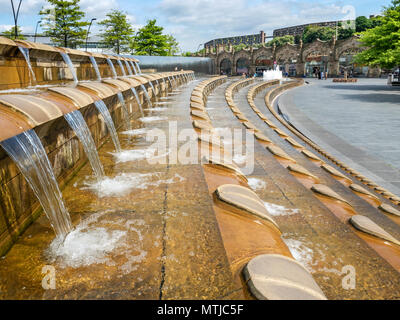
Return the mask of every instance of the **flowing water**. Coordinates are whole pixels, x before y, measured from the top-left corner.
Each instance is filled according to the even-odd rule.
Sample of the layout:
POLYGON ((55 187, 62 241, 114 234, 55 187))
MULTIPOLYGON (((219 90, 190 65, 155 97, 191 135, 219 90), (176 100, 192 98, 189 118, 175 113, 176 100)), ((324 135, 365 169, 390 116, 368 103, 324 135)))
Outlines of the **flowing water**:
POLYGON ((122 75, 125 76, 126 76, 126 72, 121 61, 122 60, 117 60, 122 72, 122 75))
POLYGON ((158 99, 156 93, 155 88, 151 81, 149 81, 149 83, 152 89, 154 97, 155 97, 156 101, 158 101, 158 99))
POLYGON ((130 75, 133 75, 132 70, 127 60, 124 60, 126 67, 128 71, 129 76, 130 75))
POLYGON ((135 75, 139 74, 138 73, 137 69, 136 68, 134 63, 132 62, 134 61, 129 61, 129 62, 131 66, 133 71, 134 71, 135 75))
POLYGON ((37 83, 35 74, 34 72, 30 61, 29 50, 28 48, 20 47, 18 47, 20 52, 21 52, 25 59, 27 63, 30 73, 29 72, 30 78, 30 86, 37 83))
POLYGON ((107 107, 103 101, 99 100, 94 103, 100 114, 101 114, 110 133, 111 138, 114 144, 116 151, 117 152, 121 152, 121 148, 117 133, 110 113, 107 107))
POLYGON ((78 84, 78 80, 75 68, 68 54, 63 52, 60 52, 60 53, 63 58, 65 62, 68 66, 69 69, 72 74, 75 86, 78 84))
POLYGON ((144 93, 145 96, 150 107, 152 106, 152 104, 150 98, 146 89, 143 84, 141 84, 141 88, 144 93))
POLYGON ((136 66, 136 68, 139 74, 141 74, 142 73, 139 65, 137 62, 134 62, 134 63, 136 66))
POLYGON ((129 112, 126 105, 123 95, 121 92, 118 92, 117 95, 123 111, 124 112, 124 116, 125 128, 126 130, 130 130, 132 129, 131 125, 129 112))
POLYGON ((131 89, 139 106, 141 113, 142 117, 144 117, 143 108, 139 97, 135 88, 132 87, 131 89))
POLYGON ((97 150, 90 131, 80 111, 77 110, 72 112, 64 115, 64 117, 74 131, 78 138, 82 144, 91 166, 94 174, 99 181, 104 175, 104 171, 103 166, 99 158, 97 150))
POLYGON ((113 78, 117 78, 117 74, 113 63, 112 62, 109 58, 105 59, 107 60, 107 62, 109 65, 113 75, 113 78))
POLYGON ((72 225, 69 214, 65 207, 53 170, 41 141, 34 130, 29 130, 2 142, 0 144, 5 150, 18 167, 35 194, 39 201, 55 232, 57 237, 62 238, 66 236, 72 229, 72 225))
POLYGON ((99 81, 101 81, 101 75, 99 70, 98 65, 94 57, 92 56, 89 57, 93 66, 93 67, 95 70, 98 82, 99 81))

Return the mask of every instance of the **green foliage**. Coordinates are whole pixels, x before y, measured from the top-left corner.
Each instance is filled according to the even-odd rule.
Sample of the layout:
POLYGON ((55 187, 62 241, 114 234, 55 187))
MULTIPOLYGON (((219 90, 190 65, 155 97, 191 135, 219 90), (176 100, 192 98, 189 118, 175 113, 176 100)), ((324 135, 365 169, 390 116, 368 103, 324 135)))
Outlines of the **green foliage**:
POLYGON ((243 49, 247 48, 247 45, 242 43, 242 44, 237 45, 233 46, 233 47, 236 52, 239 51, 243 50, 243 49))
POLYGON ((362 16, 360 16, 356 18, 356 32, 362 32, 372 28, 372 20, 367 18, 368 17, 362 16))
POLYGON ((156 19, 148 20, 146 25, 142 28, 138 30, 137 34, 135 35, 134 40, 131 44, 131 50, 137 55, 148 55, 163 56, 167 56, 169 52, 169 44, 167 43, 167 39, 165 35, 163 35, 163 27, 157 26, 156 23, 156 19))
POLYGON ((127 20, 127 16, 124 12, 117 10, 113 10, 106 15, 107 18, 98 23, 103 27, 101 36, 103 40, 103 43, 109 47, 113 48, 113 51, 119 54, 122 52, 127 52, 130 44, 133 38, 134 31, 131 25, 127 20))
POLYGON ((179 44, 175 38, 171 35, 166 35, 166 40, 168 51, 168 56, 172 56, 177 55, 180 51, 179 44))
POLYGON ((277 37, 267 43, 266 46, 272 47, 275 44, 276 47, 279 47, 284 45, 287 43, 294 44, 295 40, 294 36, 290 35, 286 35, 282 37, 277 37))
POLYGON ((4 32, 0 35, 5 37, 11 39, 27 40, 26 39, 22 34, 22 32, 20 28, 21 27, 17 27, 17 31, 18 35, 16 39, 15 37, 15 26, 14 26, 10 29, 4 32))
POLYGON ((353 36, 355 32, 355 30, 350 28, 339 28, 338 31, 338 39, 341 40, 347 39, 353 36))
POLYGON ((355 60, 357 63, 375 66, 379 66, 390 69, 396 66, 400 65, 400 0, 392 0, 391 6, 386 8, 383 14, 383 17, 380 17, 376 27, 365 31, 360 34, 361 38, 360 41, 365 47, 369 48, 356 56, 355 60))
POLYGON ((297 34, 294 38, 294 43, 296 44, 300 44, 300 42, 302 38, 302 36, 298 34, 298 36, 297 34))
POLYGON ((302 37, 303 43, 311 43, 318 39, 322 40, 323 41, 328 41, 332 39, 335 35, 336 33, 335 29, 329 27, 325 27, 307 26, 304 31, 302 37))
POLYGON ((185 52, 181 54, 183 55, 181 56, 188 57, 192 57, 194 54, 191 52, 185 52))
POLYGON ((86 30, 84 29, 89 23, 81 20, 86 14, 80 10, 79 4, 79 0, 46 0, 54 10, 48 9, 42 9, 39 14, 43 16, 41 26, 45 31, 45 35, 51 37, 52 42, 59 46, 76 48, 75 47, 79 44, 83 43, 86 36, 86 30))

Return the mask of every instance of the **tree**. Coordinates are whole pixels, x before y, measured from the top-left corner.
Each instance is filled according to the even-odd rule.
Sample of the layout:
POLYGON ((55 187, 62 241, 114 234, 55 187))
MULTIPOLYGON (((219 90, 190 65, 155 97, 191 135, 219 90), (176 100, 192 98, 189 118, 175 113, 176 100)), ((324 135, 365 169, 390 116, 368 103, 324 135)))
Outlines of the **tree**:
MULTIPOLYGON (((8 30, 3 32, 1 35, 8 38, 13 39, 15 39, 15 26, 8 30)), ((20 27, 17 27, 17 39, 23 40, 27 40, 26 39, 21 33, 21 31, 20 27)))
POLYGON ((60 46, 74 48, 79 44, 83 43, 86 36, 86 29, 82 29, 90 23, 81 20, 86 14, 80 10, 79 3, 80 0, 47 0, 52 9, 44 8, 38 13, 43 16, 41 27, 45 30, 45 35, 51 37, 52 42, 60 46))
POLYGON ((392 3, 390 7, 386 7, 382 17, 376 18, 380 20, 376 27, 365 31, 360 34, 361 38, 360 41, 364 46, 368 48, 356 56, 354 60, 358 63, 375 66, 379 66, 390 69, 396 66, 400 65, 400 0, 392 0, 392 3))
POLYGON ((118 54, 121 52, 127 52, 128 50, 134 34, 134 31, 131 25, 128 21, 127 16, 124 12, 117 10, 113 10, 105 16, 108 17, 100 22, 98 24, 104 27, 103 32, 101 35, 104 45, 105 43, 108 47, 112 47, 114 51, 118 54))
POLYGON ((140 29, 138 31, 134 38, 134 40, 131 44, 131 48, 134 53, 138 55, 148 55, 167 56, 169 48, 167 43, 167 39, 165 35, 163 35, 163 27, 157 26, 156 23, 156 19, 148 20, 146 25, 140 29))
POLYGON ((355 22, 356 24, 356 32, 362 32, 367 30, 368 29, 372 28, 372 21, 366 17, 364 16, 361 16, 357 17, 355 22))
POLYGON ((180 51, 179 44, 175 38, 171 35, 166 35, 166 40, 168 51, 168 56, 173 56, 179 53, 180 51))
POLYGON ((336 32, 335 29, 329 27, 325 27, 307 26, 304 31, 302 37, 303 43, 311 43, 318 39, 319 39, 323 41, 328 41, 332 39, 335 35, 336 32))
POLYGON ((272 40, 270 41, 265 45, 273 47, 274 43, 276 47, 279 47, 284 45, 287 43, 294 44, 295 40, 294 36, 290 35, 286 35, 284 36, 280 37, 276 37, 272 40))

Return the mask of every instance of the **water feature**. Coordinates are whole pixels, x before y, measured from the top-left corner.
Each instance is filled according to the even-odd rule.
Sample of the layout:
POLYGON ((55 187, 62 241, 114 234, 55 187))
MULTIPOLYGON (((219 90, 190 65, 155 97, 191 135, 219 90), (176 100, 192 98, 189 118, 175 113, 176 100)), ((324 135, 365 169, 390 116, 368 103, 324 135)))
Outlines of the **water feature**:
POLYGON ((145 96, 150 107, 152 107, 151 99, 150 98, 146 89, 142 83, 141 85, 140 85, 143 92, 145 96))
POLYGON ((108 57, 106 60, 109 65, 112 72, 113 78, 117 78, 117 75, 114 64, 112 62, 108 57))
POLYGON ((121 148, 117 133, 110 113, 107 107, 104 102, 105 101, 99 100, 94 103, 100 114, 101 114, 110 134, 112 140, 114 144, 116 151, 117 152, 121 152, 121 148))
POLYGON ((131 89, 139 106, 139 108, 141 112, 142 117, 144 117, 144 114, 142 105, 139 97, 135 88, 133 86, 131 89))
POLYGON ((64 238, 72 229, 72 225, 69 214, 65 207, 53 170, 41 141, 34 130, 29 130, 2 142, 0 144, 5 150, 18 167, 35 194, 39 201, 54 230, 57 237, 64 238))
POLYGON ((133 75, 132 70, 127 60, 124 60, 126 67, 128 71, 129 76, 130 75, 133 75))
POLYGON ((154 86, 150 80, 149 83, 152 89, 154 96, 156 100, 157 102, 158 100, 154 86))
POLYGON ((168 78, 171 88, 173 87, 173 86, 170 76, 168 76, 168 78))
POLYGON ((63 58, 65 62, 68 66, 69 69, 72 74, 75 86, 78 84, 78 80, 75 68, 68 54, 63 52, 60 52, 60 53, 63 58))
POLYGON ((37 82, 36 79, 36 77, 31 64, 30 59, 29 53, 29 49, 24 47, 18 47, 20 52, 21 52, 25 59, 29 69, 30 86, 31 86, 37 82))
POLYGON ((136 65, 136 69, 140 75, 142 73, 139 65, 136 61, 132 62, 136 65))
POLYGON ((264 81, 275 80, 281 80, 283 79, 283 75, 281 70, 280 70, 278 66, 275 70, 268 70, 263 72, 263 79, 264 81))
POLYGON ((132 129, 131 125, 129 112, 126 105, 123 95, 121 92, 118 92, 117 95, 123 111, 124 112, 124 116, 125 128, 126 130, 130 130, 132 129))
POLYGON ((136 68, 134 63, 132 62, 134 61, 129 61, 129 62, 131 65, 133 72, 134 70, 135 75, 139 74, 138 73, 137 69, 136 68))
POLYGON ((92 56, 89 57, 93 66, 93 67, 95 70, 98 82, 99 81, 101 81, 101 75, 99 70, 98 65, 94 57, 92 56))
POLYGON ((126 72, 121 61, 122 60, 117 59, 119 60, 117 60, 122 72, 122 75, 125 76, 126 76, 126 72))
POLYGON ((99 181, 104 175, 104 169, 102 164, 99 158, 97 150, 90 131, 80 111, 76 110, 63 116, 74 131, 78 138, 82 144, 91 166, 94 174, 99 181))

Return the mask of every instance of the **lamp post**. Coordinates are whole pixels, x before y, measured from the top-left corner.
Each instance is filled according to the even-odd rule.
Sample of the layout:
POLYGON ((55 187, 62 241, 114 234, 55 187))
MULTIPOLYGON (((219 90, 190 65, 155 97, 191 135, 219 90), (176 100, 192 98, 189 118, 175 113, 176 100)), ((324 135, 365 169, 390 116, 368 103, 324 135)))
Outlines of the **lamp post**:
POLYGON ((86 43, 85 47, 86 51, 85 49, 86 52, 88 48, 88 39, 90 31, 90 29, 92 25, 93 21, 97 20, 96 18, 92 18, 89 25, 87 34, 86 39, 86 43))
POLYGON ((38 27, 41 22, 41 20, 39 20, 38 22, 37 20, 36 29, 35 27, 34 41, 36 44, 36 40, 38 27))
POLYGON ((14 19, 14 36, 16 40, 18 37, 18 21, 19 13, 22 1, 23 0, 20 0, 16 11, 15 8, 13 0, 9 0, 11 1, 11 3, 14 19))

